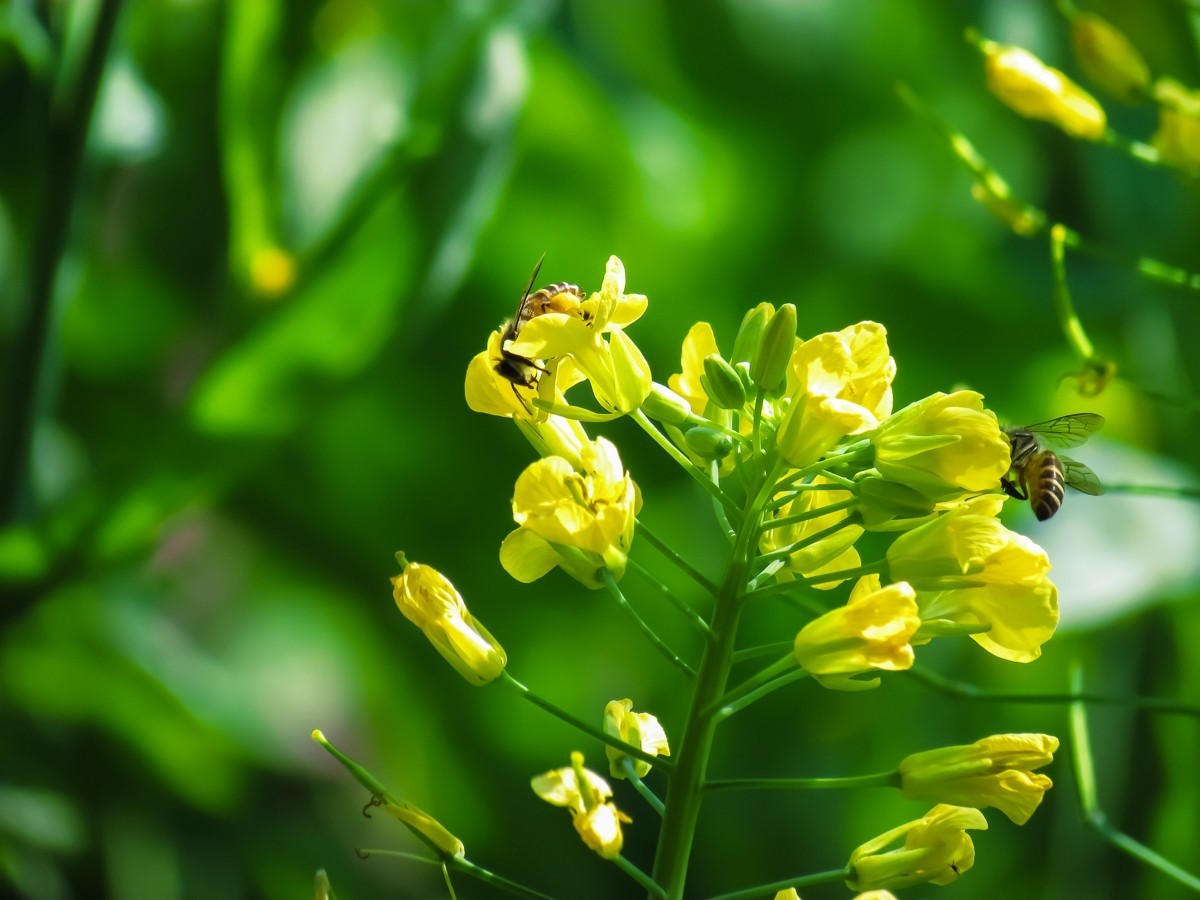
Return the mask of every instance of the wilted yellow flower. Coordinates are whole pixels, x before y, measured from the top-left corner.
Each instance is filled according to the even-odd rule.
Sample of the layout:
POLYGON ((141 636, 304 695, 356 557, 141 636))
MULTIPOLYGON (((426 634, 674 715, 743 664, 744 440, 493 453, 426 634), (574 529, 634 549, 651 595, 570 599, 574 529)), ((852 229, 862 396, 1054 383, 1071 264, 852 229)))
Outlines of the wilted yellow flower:
POLYGON ((588 847, 609 860, 619 855, 623 845, 622 823, 630 823, 630 819, 609 801, 613 791, 601 776, 583 767, 583 755, 575 751, 571 755, 572 766, 549 771, 532 779, 531 785, 535 793, 548 803, 566 808, 570 811, 574 826, 588 847))
POLYGON ((1135 103, 1145 96, 1151 78, 1148 66, 1138 50, 1123 33, 1101 17, 1091 13, 1079 13, 1072 18, 1072 38, 1076 57, 1085 74, 1098 85, 1123 102, 1135 103))
POLYGON ((518 581, 532 582, 558 566, 589 587, 603 587, 602 570, 607 569, 618 579, 623 575, 633 537, 636 512, 640 505, 640 495, 629 473, 624 471, 616 447, 603 437, 582 447, 580 470, 561 457, 550 457, 534 462, 518 477, 513 498, 514 519, 520 527, 505 538, 500 556, 503 567, 518 581))
POLYGON ((1011 451, 992 411, 983 408, 982 395, 972 391, 957 391, 950 394, 938 392, 908 406, 885 419, 870 437, 875 449, 875 466, 883 477, 914 487, 934 500, 948 499, 958 493, 995 490, 1010 467, 1011 451))
POLYGON ((896 671, 911 668, 914 657, 910 641, 920 625, 914 591, 908 584, 898 583, 881 589, 878 575, 862 577, 854 588, 846 605, 830 611, 805 625, 795 639, 793 653, 797 662, 826 688, 844 690, 860 690, 878 686, 879 679, 857 680, 850 676, 874 670, 896 671))
MULTIPOLYGON (((603 726, 605 733, 617 738, 648 753, 655 755, 670 756, 670 750, 665 731, 655 716, 648 713, 636 713, 632 711, 632 700, 613 700, 606 705, 603 726)), ((626 774, 622 764, 624 760, 629 759, 638 778, 644 777, 651 769, 651 764, 643 760, 630 757, 623 751, 610 745, 605 745, 610 767, 610 776, 625 780, 626 774)))
MULTIPOLYGON (((803 514, 815 514, 814 518, 779 527, 766 527, 760 540, 760 549, 764 554, 776 551, 802 541, 845 521, 851 513, 851 509, 839 509, 819 516, 821 508, 845 502, 853 496, 848 490, 805 490, 776 512, 774 518, 780 519, 803 514)), ((791 581, 797 576, 814 576, 859 567, 861 559, 854 545, 864 530, 860 525, 848 524, 842 528, 790 554, 786 566, 775 573, 778 581, 791 581)), ((841 581, 829 581, 814 585, 820 589, 835 588, 841 581)), ((811 484, 818 486, 832 484, 827 478, 817 477, 811 484)))
POLYGON ((987 737, 969 745, 945 747, 909 755, 900 763, 901 789, 906 799, 930 800, 970 806, 998 808, 1016 824, 1026 824, 1053 783, 1049 778, 1031 771, 1050 763, 1059 744, 1057 737, 1041 734, 1003 734, 987 737))
POLYGON ((974 864, 974 846, 966 829, 985 830, 988 826, 983 814, 978 809, 939 804, 923 817, 890 830, 855 849, 849 858, 851 877, 846 880, 846 886, 855 891, 897 889, 925 883, 944 885, 953 882, 974 864), (902 838, 905 845, 889 851, 883 849, 902 838))
POLYGON ((1155 83, 1154 94, 1159 104, 1160 120, 1159 128, 1151 140, 1165 163, 1190 172, 1200 171, 1200 91, 1191 91, 1170 78, 1161 78, 1155 83))
POLYGON ((997 500, 980 498, 899 536, 886 553, 891 578, 906 581, 916 587, 923 623, 919 643, 937 634, 939 624, 979 626, 982 630, 970 637, 995 656, 1012 661, 1027 662, 1039 657, 1042 644, 1051 637, 1058 623, 1057 590, 1048 577, 1050 564, 1046 553, 1031 540, 1006 529, 992 514, 980 515, 972 511, 997 506, 997 500))
POLYGON ((787 389, 790 401, 779 427, 776 442, 780 453, 789 464, 801 468, 817 460, 847 435, 860 434, 876 427, 878 414, 887 414, 891 408, 891 382, 895 372, 894 360, 889 356, 885 329, 875 323, 864 322, 841 331, 821 334, 799 344, 791 356, 787 389))
POLYGON ((698 322, 690 328, 683 342, 681 357, 681 373, 671 375, 668 379, 668 386, 677 394, 687 399, 693 413, 697 415, 704 415, 709 399, 701 383, 700 378, 704 371, 704 358, 719 352, 711 325, 706 322, 698 322))
POLYGON ((1044 64, 1036 56, 1021 48, 996 44, 989 41, 983 43, 988 87, 999 100, 1019 114, 1029 118, 1051 122, 1073 137, 1089 140, 1100 140, 1105 133, 1107 125, 1105 112, 1095 99, 1061 72, 1044 64))
POLYGON ((461 596, 446 577, 431 567, 407 561, 401 552, 396 556, 402 568, 401 574, 392 579, 394 600, 402 613, 422 630, 438 652, 466 679, 477 686, 489 683, 503 673, 507 660, 505 652, 491 635, 469 612, 461 596))

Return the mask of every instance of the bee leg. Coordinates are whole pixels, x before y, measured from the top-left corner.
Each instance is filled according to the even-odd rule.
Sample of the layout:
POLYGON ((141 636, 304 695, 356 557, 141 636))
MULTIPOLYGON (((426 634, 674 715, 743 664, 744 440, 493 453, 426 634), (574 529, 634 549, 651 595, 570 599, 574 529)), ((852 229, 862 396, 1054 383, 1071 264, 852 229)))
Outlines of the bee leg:
POLYGON ((1023 493, 1015 482, 1010 477, 1004 476, 1000 482, 1001 486, 1005 494, 1012 498, 1023 501, 1028 499, 1028 495, 1027 491, 1023 493))
POLYGON ((513 382, 509 382, 514 394, 526 412, 532 414, 532 410, 524 398, 517 389, 517 384, 513 382))

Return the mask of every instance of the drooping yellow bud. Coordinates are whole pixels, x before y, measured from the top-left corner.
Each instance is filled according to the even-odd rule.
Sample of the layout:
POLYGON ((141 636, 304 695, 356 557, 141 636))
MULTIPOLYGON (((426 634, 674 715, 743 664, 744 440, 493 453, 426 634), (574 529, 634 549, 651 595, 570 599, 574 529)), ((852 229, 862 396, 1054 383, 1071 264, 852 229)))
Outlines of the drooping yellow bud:
POLYGON ((1095 99, 1061 72, 1044 64, 1035 56, 1022 48, 985 41, 981 46, 985 55, 988 87, 999 100, 1022 116, 1052 123, 1074 138, 1097 141, 1104 136, 1107 126, 1106 113, 1095 99))

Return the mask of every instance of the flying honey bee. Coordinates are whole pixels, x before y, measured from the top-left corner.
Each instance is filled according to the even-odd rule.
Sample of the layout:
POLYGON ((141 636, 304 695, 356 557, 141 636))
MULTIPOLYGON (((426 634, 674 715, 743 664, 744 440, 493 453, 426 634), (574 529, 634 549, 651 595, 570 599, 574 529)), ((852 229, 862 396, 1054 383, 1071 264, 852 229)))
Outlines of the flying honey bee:
MULTIPOLYGON (((540 374, 548 370, 541 362, 521 355, 509 350, 507 345, 517 340, 524 325, 531 319, 549 312, 574 312, 585 298, 578 285, 562 282, 544 287, 531 294, 532 286, 541 268, 543 257, 536 265, 524 290, 515 316, 505 321, 501 327, 500 354, 493 367, 495 372, 512 384, 514 392, 524 405, 524 400, 516 390, 518 386, 530 388, 536 387, 540 374)), ((590 314, 583 314, 584 321, 590 318, 590 314)))
POLYGON ((1061 449, 1077 447, 1102 428, 1104 418, 1091 412, 1066 415, 1032 425, 1006 428, 1005 432, 1011 447, 1010 471, 1001 479, 1001 485, 1006 494, 1018 500, 1029 500, 1038 521, 1045 521, 1054 515, 1062 505, 1066 486, 1090 495, 1101 495, 1105 490, 1096 475, 1086 465, 1058 454, 1042 445, 1048 445, 1061 449))

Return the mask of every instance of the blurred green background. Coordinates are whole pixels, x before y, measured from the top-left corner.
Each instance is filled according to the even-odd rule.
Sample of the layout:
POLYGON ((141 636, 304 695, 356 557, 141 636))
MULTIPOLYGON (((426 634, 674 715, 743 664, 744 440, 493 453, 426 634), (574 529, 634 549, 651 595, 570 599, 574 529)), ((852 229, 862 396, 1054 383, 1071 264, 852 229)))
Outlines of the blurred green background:
MULTIPOLYGON (((598 721, 606 701, 627 696, 679 734, 686 686, 607 601, 556 572, 531 587, 512 582, 497 564, 514 480, 533 453, 508 423, 470 413, 461 396, 466 363, 513 306, 535 260, 546 253, 541 279, 598 288, 608 255, 618 254, 650 311, 631 331, 664 384, 693 321, 710 320, 727 351, 743 310, 760 300, 797 303, 802 336, 871 318, 887 324, 898 365, 897 404, 962 385, 982 391, 1003 418, 1023 423, 1090 408, 1109 417, 1107 431, 1078 454, 1108 483, 1187 485, 1195 477, 1200 294, 1151 284, 1114 260, 1069 256, 1067 274, 1085 326, 1122 375, 1099 399, 1083 400, 1059 377, 1077 368, 1053 315, 1047 243, 1018 239, 969 196, 971 180, 939 136, 895 99, 900 80, 968 136, 1021 194, 1100 243, 1200 270, 1197 184, 1012 115, 985 91, 979 54, 961 39, 968 24, 1076 74, 1064 19, 1044 0, 732 0, 694 3, 305 0, 132 0, 119 4, 77 182, 69 143, 89 81, 88 53, 109 0, 0 4, 0 327, 6 372, 0 438, 6 527, 0 534, 0 890, 32 898, 306 897, 325 866, 340 897, 444 897, 437 870, 399 859, 355 859, 355 847, 419 850, 399 824, 358 815, 366 796, 308 736, 314 726, 462 838, 473 860, 561 898, 635 896, 627 879, 583 849, 565 814, 534 797, 527 780, 581 748, 604 771, 602 751, 500 688, 469 688, 394 609, 388 583, 396 549, 444 571, 507 650, 515 677, 577 715, 598 721), (55 274, 44 344, 28 328, 30 303, 47 271, 55 274), (44 224, 69 208, 61 255, 44 224)), ((1197 510, 1184 501, 1112 495, 1075 498, 1047 525, 1017 510, 1010 521, 1050 550, 1063 603, 1063 630, 1035 665, 996 662, 965 641, 924 648, 919 658, 940 673, 1015 690, 1062 690, 1069 660, 1082 657, 1092 689, 1200 700, 1197 510)), ((879 691, 844 696, 799 683, 732 719, 714 758, 715 775, 836 775, 888 769, 905 753, 1007 731, 1067 732, 1062 708, 959 703, 894 677, 879 691)), ((716 796, 707 804, 694 862, 696 896, 840 866, 855 845, 926 810, 888 792, 716 796)), ((1112 849, 1081 825, 1065 753, 1050 770, 1058 786, 1024 829, 995 814, 956 897, 1178 897, 1183 889, 1112 849)), ((1117 824, 1193 872, 1200 870, 1200 740, 1195 721, 1102 707, 1092 715, 1102 805, 1117 824)), ((632 426, 608 427, 645 495, 644 519, 712 574, 723 546, 701 493, 632 426)), ((1131 35, 1157 72, 1199 85, 1197 16, 1181 1, 1092 5, 1131 35)), ((617 800, 633 814, 626 855, 648 869, 655 841, 654 815, 621 785, 617 800)), ((687 655, 691 636, 631 573, 629 597, 687 655)), ((787 640, 796 614, 772 609, 748 623, 748 638, 787 640)), ((1155 112, 1107 105, 1119 130, 1146 139, 1155 129, 1155 112)), ((634 556, 685 593, 689 588, 643 543, 634 556)), ((848 896, 837 884, 803 891, 805 899, 848 896)), ((477 883, 459 883, 461 898, 499 896, 477 883)))

